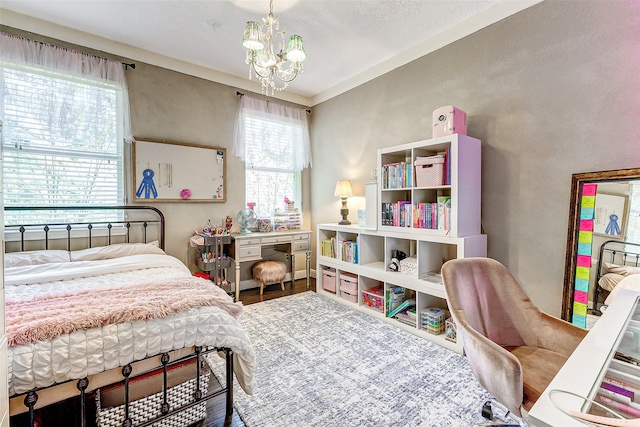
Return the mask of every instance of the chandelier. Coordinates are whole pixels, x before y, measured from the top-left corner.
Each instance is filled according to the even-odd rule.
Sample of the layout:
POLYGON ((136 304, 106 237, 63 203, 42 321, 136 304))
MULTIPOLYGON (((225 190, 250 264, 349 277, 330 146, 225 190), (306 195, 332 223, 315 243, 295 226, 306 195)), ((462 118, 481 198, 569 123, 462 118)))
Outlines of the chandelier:
POLYGON ((303 62, 306 58, 306 54, 301 36, 295 35, 290 36, 285 50, 285 31, 278 32, 279 28, 278 18, 273 13, 273 0, 270 0, 270 12, 267 17, 262 19, 264 26, 264 30, 258 22, 250 21, 246 23, 243 36, 243 46, 247 49, 246 56, 246 63, 250 65, 249 79, 254 74, 259 78, 262 84, 262 92, 267 95, 273 95, 275 91, 281 91, 303 71, 303 62), (278 41, 279 52, 274 54, 274 29, 280 37, 278 41), (282 83, 279 87, 276 83, 275 77, 282 83))

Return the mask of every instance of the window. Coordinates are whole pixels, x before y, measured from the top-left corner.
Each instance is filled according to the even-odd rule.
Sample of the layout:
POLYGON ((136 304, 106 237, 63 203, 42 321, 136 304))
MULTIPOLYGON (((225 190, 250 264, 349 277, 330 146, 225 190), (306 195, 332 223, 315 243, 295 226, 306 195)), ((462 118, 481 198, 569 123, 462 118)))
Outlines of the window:
POLYGON ((283 210, 285 197, 295 201, 300 201, 300 172, 294 169, 292 151, 292 134, 294 129, 285 123, 280 123, 255 117, 247 116, 245 120, 245 135, 247 139, 245 167, 246 190, 245 197, 247 203, 255 203, 255 212, 267 215, 278 209, 283 210))
POLYGON ((242 99, 237 123, 234 153, 245 160, 246 203, 255 203, 254 209, 258 215, 269 215, 277 210, 284 211, 284 198, 292 199, 300 208, 301 194, 301 170, 310 163, 310 155, 307 118, 304 110, 251 98, 245 95, 242 99))
POLYGON ((640 181, 632 181, 630 184, 628 218, 627 226, 626 241, 640 243, 640 181))
MULTIPOLYGON (((93 78, 47 66, 31 63, 22 63, 3 57, 0 69, 0 79, 2 86, 1 110, 3 122, 4 206, 83 205, 122 205, 124 201, 123 141, 124 103, 125 92, 119 83, 98 77, 93 78)), ((114 221, 113 212, 103 211, 96 217, 89 218, 82 211, 75 211, 76 217, 55 218, 62 213, 40 211, 33 215, 49 217, 49 221, 98 220, 108 218, 114 221)), ((73 56, 83 63, 83 70, 89 68, 85 54, 51 47, 54 52, 73 56)), ((26 213, 6 212, 5 224, 28 221, 26 213)), ((22 39, 12 37, 16 42, 33 43, 22 39)), ((91 57, 91 61, 107 59, 91 57)))

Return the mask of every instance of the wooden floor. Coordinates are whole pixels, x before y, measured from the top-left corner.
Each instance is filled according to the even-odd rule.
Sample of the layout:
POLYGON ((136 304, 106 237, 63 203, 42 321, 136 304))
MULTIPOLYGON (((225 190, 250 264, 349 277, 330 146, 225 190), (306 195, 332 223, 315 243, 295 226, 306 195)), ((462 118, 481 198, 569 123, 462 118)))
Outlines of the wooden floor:
MULTIPOLYGON (((73 398, 60 404, 52 405, 36 411, 35 425, 39 427, 80 427, 79 422, 70 420, 70 415, 79 413, 79 399, 73 398)), ((262 296, 259 292, 259 288, 245 290, 240 292, 240 300, 246 305, 307 291, 306 280, 297 280, 293 285, 289 282, 285 282, 285 291, 281 290, 279 283, 266 286, 262 296)), ((241 427, 245 426, 235 410, 233 419, 226 424, 224 419, 225 405, 225 397, 223 395, 211 399, 207 405, 207 419, 198 423, 193 427, 241 427)), ((95 404, 95 393, 87 397, 87 427, 96 426, 95 415, 96 411, 95 404)), ((18 427, 29 426, 28 414, 21 414, 11 418, 10 423, 11 427, 18 427)), ((210 391, 215 391, 221 388, 213 375, 210 381, 210 391)), ((315 291, 315 280, 311 279, 310 289, 315 291)))
MULTIPOLYGON (((306 284, 306 280, 297 280, 292 287, 290 282, 285 283, 285 291, 281 290, 279 284, 268 285, 264 290, 263 296, 259 294, 259 288, 245 290, 240 292, 240 299, 244 305, 247 305, 307 291, 306 284)), ((225 405, 225 400, 224 396, 220 396, 209 401, 207 408, 207 412, 208 416, 206 420, 196 425, 199 427, 244 427, 245 425, 234 409, 233 419, 226 424, 224 419, 225 405)), ((212 375, 210 382, 210 391, 214 391, 222 388, 212 375)), ((311 278, 310 289, 315 291, 315 280, 311 278)))

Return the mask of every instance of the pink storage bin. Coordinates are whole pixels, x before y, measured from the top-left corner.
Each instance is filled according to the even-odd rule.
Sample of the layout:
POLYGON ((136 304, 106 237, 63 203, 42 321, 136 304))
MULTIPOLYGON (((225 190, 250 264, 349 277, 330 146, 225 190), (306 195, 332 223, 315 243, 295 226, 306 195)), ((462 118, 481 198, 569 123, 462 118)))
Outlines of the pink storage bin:
POLYGON ((341 290, 340 293, 341 298, 353 303, 357 303, 358 302, 358 298, 357 291, 354 293, 353 294, 348 292, 348 291, 341 290))
POLYGON ((348 292, 350 294, 355 294, 357 297, 358 280, 358 276, 354 274, 346 272, 340 272, 340 290, 348 292))
POLYGON ((335 293, 336 291, 336 273, 335 269, 327 268, 323 268, 323 276, 322 280, 323 288, 327 291, 335 293))
POLYGON ((443 185, 444 175, 444 156, 432 156, 430 157, 417 157, 414 163, 415 167, 416 181, 416 186, 420 187, 439 186, 443 185))

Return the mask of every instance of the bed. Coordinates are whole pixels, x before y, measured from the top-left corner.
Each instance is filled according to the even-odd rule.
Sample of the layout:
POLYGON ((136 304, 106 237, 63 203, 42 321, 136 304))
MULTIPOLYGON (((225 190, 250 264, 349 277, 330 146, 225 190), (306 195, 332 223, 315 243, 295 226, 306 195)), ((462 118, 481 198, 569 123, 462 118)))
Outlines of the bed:
MULTIPOLYGON (((149 425, 159 420, 175 419, 177 411, 190 409, 222 393, 226 394, 226 418, 232 414, 232 373, 246 392, 252 393, 255 354, 250 341, 237 320, 242 311, 242 306, 208 280, 194 277, 183 263, 164 252, 164 217, 157 208, 139 206, 127 207, 108 207, 119 214, 121 221, 107 220, 78 221, 50 224, 17 224, 5 226, 6 252, 5 259, 5 306, 9 347, 8 376, 11 416, 28 410, 30 422, 34 426, 36 409, 79 394, 81 403, 80 425, 86 425, 86 400, 94 391, 100 403, 100 392, 121 383, 122 401, 116 409, 122 420, 100 422, 100 415, 113 408, 98 408, 98 425, 149 425), (136 401, 128 395, 137 377, 145 378, 160 377, 160 408, 149 409, 144 416, 134 412, 136 401), (195 360, 188 391, 194 397, 177 406, 166 393, 175 368, 190 360, 195 360), (207 394, 204 357, 226 358, 228 388, 207 394)), ((5 212, 56 209, 82 212, 94 209, 85 207, 50 208, 5 208, 5 212)))
POLYGON ((600 296, 603 292, 608 294, 604 302, 604 307, 608 306, 618 293, 620 289, 635 289, 640 290, 640 244, 638 243, 614 240, 610 240, 605 242, 601 245, 599 255, 596 273, 596 285, 594 291, 594 308, 597 310, 600 296))

